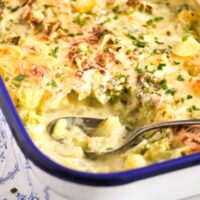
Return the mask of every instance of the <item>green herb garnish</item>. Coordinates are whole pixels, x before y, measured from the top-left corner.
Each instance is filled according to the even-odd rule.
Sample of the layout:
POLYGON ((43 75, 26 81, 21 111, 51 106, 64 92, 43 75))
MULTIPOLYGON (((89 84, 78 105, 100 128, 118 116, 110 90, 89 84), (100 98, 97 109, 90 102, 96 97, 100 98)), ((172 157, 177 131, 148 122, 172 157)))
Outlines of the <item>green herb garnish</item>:
POLYGON ((13 79, 16 81, 20 81, 20 82, 24 80, 25 79, 25 75, 21 74, 20 74, 13 79))
POLYGON ((131 49, 128 49, 125 53, 127 54, 125 55, 130 55, 131 53, 131 49))
POLYGON ((49 54, 48 55, 52 57, 57 58, 58 49, 60 48, 57 47, 53 49, 49 52, 49 54))
POLYGON ((53 87, 57 87, 57 84, 55 80, 52 80, 51 83, 52 88, 53 87))
POLYGON ((6 8, 12 13, 17 11, 21 6, 17 6, 13 7, 9 6, 6 8))
POLYGON ((85 25, 86 25, 86 19, 82 19, 79 17, 76 18, 72 21, 76 24, 77 24, 82 27, 85 25))
POLYGON ((178 75, 177 80, 180 81, 184 81, 185 80, 183 76, 182 75, 178 75))
POLYGON ((144 48, 146 46, 146 42, 138 39, 133 35, 133 34, 129 33, 126 35, 133 40, 133 44, 139 47, 144 48))
POLYGON ((166 94, 170 94, 174 96, 176 92, 175 88, 170 88, 172 89, 168 89, 166 92, 166 94))
POLYGON ((188 100, 193 98, 193 96, 191 95, 187 95, 187 98, 188 100))
POLYGON ((192 109, 195 111, 199 111, 200 109, 200 108, 194 105, 192 105, 192 109))
POLYGON ((157 68, 159 70, 163 70, 163 68, 167 65, 164 63, 160 63, 157 68))
POLYGON ((157 16, 159 17, 155 17, 154 19, 157 23, 158 22, 164 19, 162 16, 157 16))

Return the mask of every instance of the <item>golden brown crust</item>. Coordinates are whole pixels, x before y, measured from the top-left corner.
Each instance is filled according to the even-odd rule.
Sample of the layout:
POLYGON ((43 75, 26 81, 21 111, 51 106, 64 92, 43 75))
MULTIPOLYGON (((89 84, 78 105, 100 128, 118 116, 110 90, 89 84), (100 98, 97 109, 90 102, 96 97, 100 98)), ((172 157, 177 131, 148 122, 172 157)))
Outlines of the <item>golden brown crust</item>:
POLYGON ((188 147, 187 153, 192 153, 199 152, 200 150, 200 126, 190 126, 188 127, 184 127, 173 129, 173 134, 175 141, 176 141, 182 146, 188 147))

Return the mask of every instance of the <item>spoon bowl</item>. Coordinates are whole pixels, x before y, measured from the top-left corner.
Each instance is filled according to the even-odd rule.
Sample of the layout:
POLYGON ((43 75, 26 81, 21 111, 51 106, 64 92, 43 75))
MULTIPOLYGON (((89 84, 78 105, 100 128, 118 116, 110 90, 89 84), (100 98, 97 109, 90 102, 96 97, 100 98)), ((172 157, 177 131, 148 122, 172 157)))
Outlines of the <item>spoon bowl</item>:
MULTIPOLYGON (((92 152, 85 149, 83 149, 83 150, 88 157, 95 158, 108 155, 129 149, 131 147, 135 146, 141 142, 144 138, 145 137, 143 137, 146 132, 154 130, 159 129, 174 127, 186 126, 195 125, 200 125, 200 119, 189 119, 185 120, 179 120, 167 121, 153 124, 144 126, 140 128, 133 130, 132 129, 128 135, 130 135, 121 146, 115 149, 111 149, 110 151, 98 152, 92 152)), ((52 121, 48 124, 47 129, 47 130, 51 136, 52 135, 54 127, 57 121, 61 119, 66 119, 67 121, 68 126, 65 128, 69 128, 72 126, 77 126, 79 127, 85 132, 89 135, 100 123, 104 121, 104 119, 93 118, 75 117, 66 117, 64 118, 60 118, 52 121)))

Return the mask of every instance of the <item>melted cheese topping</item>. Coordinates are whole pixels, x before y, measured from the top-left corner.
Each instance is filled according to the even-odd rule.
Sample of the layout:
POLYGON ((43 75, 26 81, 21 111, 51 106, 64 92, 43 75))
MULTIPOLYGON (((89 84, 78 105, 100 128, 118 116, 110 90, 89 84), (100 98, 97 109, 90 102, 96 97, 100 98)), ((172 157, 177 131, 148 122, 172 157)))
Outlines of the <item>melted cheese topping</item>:
POLYGON ((154 139, 145 140, 138 146, 121 154, 110 156, 102 160, 91 160, 84 155, 84 148, 99 149, 108 149, 115 148, 120 145, 124 136, 124 127, 121 123, 131 126, 139 126, 150 123, 173 119, 200 118, 200 89, 200 23, 198 15, 187 2, 164 1, 154 0, 149 1, 141 0, 77 0, 73 1, 67 0, 0 0, 0 74, 3 78, 24 123, 31 137, 39 149, 56 161, 66 166, 81 170, 95 172, 106 172, 123 170, 138 167, 176 157, 191 151, 190 146, 184 143, 173 145, 173 139, 169 130, 154 139), (65 122, 59 121, 51 137, 46 131, 46 126, 52 120, 64 116, 78 116, 104 118, 108 118, 104 125, 100 125, 98 133, 89 136, 76 125, 67 131, 65 122))

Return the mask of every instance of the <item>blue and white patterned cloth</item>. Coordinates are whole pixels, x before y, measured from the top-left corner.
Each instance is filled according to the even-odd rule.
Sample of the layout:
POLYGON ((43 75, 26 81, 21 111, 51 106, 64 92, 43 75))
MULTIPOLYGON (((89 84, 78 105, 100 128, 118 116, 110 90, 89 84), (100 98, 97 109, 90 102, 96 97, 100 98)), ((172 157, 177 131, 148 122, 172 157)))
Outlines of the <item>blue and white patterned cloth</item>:
POLYGON ((42 183, 35 177, 28 160, 24 156, 20 149, 19 149, 5 120, 0 109, 0 200, 62 200, 67 199, 55 193, 49 188, 42 183))

